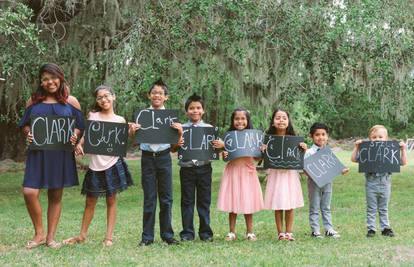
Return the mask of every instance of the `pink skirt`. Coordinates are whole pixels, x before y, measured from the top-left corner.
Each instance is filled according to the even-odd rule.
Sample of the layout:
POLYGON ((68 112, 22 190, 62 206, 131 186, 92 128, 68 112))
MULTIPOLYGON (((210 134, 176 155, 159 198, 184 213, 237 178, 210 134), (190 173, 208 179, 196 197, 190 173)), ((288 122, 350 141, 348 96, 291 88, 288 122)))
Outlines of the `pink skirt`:
POLYGON ((220 186, 217 206, 220 211, 239 214, 251 214, 263 209, 263 197, 261 188, 253 158, 249 157, 245 157, 241 158, 238 158, 231 161, 225 167, 220 186))
POLYGON ((304 203, 302 192, 298 171, 294 170, 270 169, 268 170, 267 183, 264 204, 265 209, 274 210, 289 210, 305 206, 304 203))

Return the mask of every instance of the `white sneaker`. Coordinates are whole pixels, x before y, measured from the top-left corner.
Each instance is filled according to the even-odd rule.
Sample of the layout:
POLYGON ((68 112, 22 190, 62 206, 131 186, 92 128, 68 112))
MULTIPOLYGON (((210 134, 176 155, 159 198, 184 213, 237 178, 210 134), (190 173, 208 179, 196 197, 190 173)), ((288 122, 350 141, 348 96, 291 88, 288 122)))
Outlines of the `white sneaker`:
POLYGON ((320 239, 323 238, 323 237, 320 232, 312 232, 311 235, 311 237, 320 239))
POLYGON ((252 241, 257 241, 257 238, 255 234, 253 233, 247 233, 246 236, 247 240, 252 241))
POLYGON ((226 235, 225 240, 228 241, 232 241, 236 240, 236 236, 235 233, 231 232, 230 232, 226 235))
POLYGON ((331 230, 327 230, 325 233, 326 236, 329 237, 336 238, 340 238, 340 234, 333 229, 329 229, 331 230))

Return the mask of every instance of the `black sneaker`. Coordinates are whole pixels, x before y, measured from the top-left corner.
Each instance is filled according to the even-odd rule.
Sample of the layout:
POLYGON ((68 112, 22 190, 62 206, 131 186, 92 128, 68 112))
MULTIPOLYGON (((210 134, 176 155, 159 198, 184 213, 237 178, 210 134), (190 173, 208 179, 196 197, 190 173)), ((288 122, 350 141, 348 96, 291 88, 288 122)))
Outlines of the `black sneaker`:
POLYGON ((374 237, 376 233, 374 230, 368 230, 367 235, 365 236, 370 237, 374 237))
POLYGON ((385 228, 382 230, 382 234, 383 236, 394 237, 395 234, 394 233, 392 229, 390 228, 385 228))
POLYGON ((179 241, 173 238, 169 238, 164 240, 163 241, 169 245, 178 245, 179 243, 179 241))
POLYGON ((154 242, 151 240, 141 240, 139 244, 137 245, 140 246, 148 246, 152 244, 154 242))
POLYGON ((213 240, 214 242, 213 237, 209 237, 201 239, 203 242, 213 242, 213 240))
POLYGON ((311 237, 316 238, 322 239, 323 237, 320 232, 312 232, 311 235, 311 237))
POLYGON ((182 237, 181 238, 182 243, 183 242, 192 241, 195 239, 190 237, 184 236, 182 237))

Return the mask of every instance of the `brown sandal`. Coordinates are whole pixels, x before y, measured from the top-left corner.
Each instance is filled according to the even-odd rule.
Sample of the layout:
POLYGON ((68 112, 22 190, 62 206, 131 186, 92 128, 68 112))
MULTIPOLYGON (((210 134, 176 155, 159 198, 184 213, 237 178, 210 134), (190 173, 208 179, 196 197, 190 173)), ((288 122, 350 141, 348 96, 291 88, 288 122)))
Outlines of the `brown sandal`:
POLYGON ((58 249, 62 247, 62 243, 57 242, 54 240, 48 243, 46 243, 46 246, 53 249, 58 249))
POLYGON ((32 249, 40 246, 45 244, 46 243, 46 239, 44 239, 38 242, 34 241, 35 240, 30 240, 27 242, 25 247, 27 248, 25 249, 32 249))
POLYGON ((63 244, 66 245, 82 244, 83 243, 87 240, 84 237, 83 239, 78 236, 74 236, 76 237, 72 237, 63 241, 63 244))

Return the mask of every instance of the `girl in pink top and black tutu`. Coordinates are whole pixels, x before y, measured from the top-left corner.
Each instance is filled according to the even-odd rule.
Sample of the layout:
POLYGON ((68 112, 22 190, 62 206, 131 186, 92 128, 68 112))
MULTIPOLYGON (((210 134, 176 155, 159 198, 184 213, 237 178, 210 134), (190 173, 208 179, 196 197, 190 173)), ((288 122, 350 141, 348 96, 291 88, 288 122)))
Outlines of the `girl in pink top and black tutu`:
MULTIPOLYGON (((230 230, 225 239, 231 241, 236 239, 235 229, 237 214, 244 214, 246 225, 246 239, 254 242, 257 238, 253 232, 253 213, 257 212, 263 209, 263 201, 262 192, 256 169, 256 165, 253 157, 242 157, 234 159, 227 163, 221 181, 217 205, 219 210, 229 213, 229 222, 230 230)), ((249 112, 242 108, 238 108, 231 114, 231 126, 228 131, 252 129, 249 112)), ((224 157, 227 157, 228 153, 223 151, 224 157)))
MULTIPOLYGON (((293 227, 294 209, 305 206, 304 205, 299 173, 297 170, 275 169, 268 169, 267 181, 264 204, 265 209, 275 210, 275 218, 278 235, 278 240, 287 240, 292 241, 294 240, 292 231, 293 227), (285 220, 285 231, 283 231, 283 216, 285 220)), ((291 123, 288 112, 281 109, 278 109, 273 112, 269 128, 266 134, 281 135, 279 136, 288 135, 294 136, 295 132, 291 123)), ((308 148, 305 143, 300 143, 300 147, 304 150, 308 148)), ((266 149, 266 145, 263 145, 263 149, 266 149)))
MULTIPOLYGON (((85 208, 82 223, 81 230, 79 235, 68 239, 63 242, 66 244, 71 244, 82 243, 86 240, 88 228, 92 220, 98 197, 106 196, 107 212, 107 226, 106 235, 103 244, 110 247, 113 243, 112 239, 116 216, 116 194, 126 189, 133 184, 132 178, 127 166, 123 158, 117 156, 99 155, 91 155, 90 158, 89 168, 86 173, 81 192, 86 196, 85 208)), ((104 121, 120 123, 126 123, 124 118, 115 114, 113 108, 115 97, 114 93, 110 87, 106 86, 100 86, 93 92, 96 99, 96 103, 93 111, 89 113, 88 120, 104 121)), ((80 142, 76 147, 75 152, 78 155, 83 155, 83 137, 80 142)), ((135 130, 136 126, 130 123, 129 132, 131 133, 135 130)))

